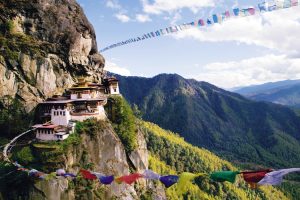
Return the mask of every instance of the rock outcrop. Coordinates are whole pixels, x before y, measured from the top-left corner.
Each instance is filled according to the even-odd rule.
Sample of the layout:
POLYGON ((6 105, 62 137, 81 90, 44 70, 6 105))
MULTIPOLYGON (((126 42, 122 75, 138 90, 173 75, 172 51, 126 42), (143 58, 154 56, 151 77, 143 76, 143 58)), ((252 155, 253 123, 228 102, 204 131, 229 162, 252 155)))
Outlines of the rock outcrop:
POLYGON ((82 10, 75 0, 36 0, 32 1, 16 0, 0 0, 0 40, 4 41, 0 43, 0 98, 7 95, 21 99, 28 111, 32 110, 38 102, 56 93, 61 93, 63 89, 73 84, 77 76, 88 76, 91 80, 100 81, 102 76, 105 60, 98 52, 95 33, 93 28, 87 19, 82 10))
MULTIPOLYGON (((125 148, 119 138, 114 131, 109 121, 99 121, 100 130, 91 135, 87 134, 81 134, 81 140, 80 144, 70 146, 67 151, 63 153, 61 167, 70 172, 77 174, 83 166, 93 165, 93 171, 108 175, 120 176, 130 174, 133 170, 141 173, 148 168, 148 153, 145 139, 142 132, 138 130, 138 146, 135 151, 132 152, 128 158, 125 152, 125 148)), ((113 184, 107 186, 101 185, 95 187, 93 186, 88 190, 85 189, 86 183, 81 183, 70 188, 70 181, 66 179, 60 178, 49 181, 45 180, 38 181, 30 188, 29 199, 60 199, 64 200, 75 199, 114 199, 114 198, 126 200, 139 199, 141 195, 149 189, 157 192, 153 192, 153 198, 158 192, 158 191, 163 189, 141 179, 135 185, 119 184, 113 182, 113 184)), ((159 197, 164 197, 160 193, 159 197)))

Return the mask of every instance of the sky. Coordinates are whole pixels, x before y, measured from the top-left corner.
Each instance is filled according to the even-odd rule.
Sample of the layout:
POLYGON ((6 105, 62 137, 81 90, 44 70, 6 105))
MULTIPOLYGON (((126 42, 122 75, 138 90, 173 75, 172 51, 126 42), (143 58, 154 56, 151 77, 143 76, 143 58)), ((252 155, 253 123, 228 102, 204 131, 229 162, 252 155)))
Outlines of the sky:
MULTIPOLYGON (((111 49, 102 53, 106 60, 105 70, 127 76, 139 76, 150 77, 163 73, 175 73, 187 78, 191 78, 201 81, 205 81, 225 89, 290 79, 300 79, 300 6, 266 13, 257 13, 255 16, 232 18, 222 23, 207 27, 194 28, 165 36, 153 38, 111 49)), ((219 14, 228 10, 232 13, 232 8, 241 8, 255 7, 262 1, 252 0, 148 0, 77 0, 82 7, 86 15, 95 28, 99 50, 107 46, 163 28, 193 21, 201 18, 206 19, 213 14, 219 14)))

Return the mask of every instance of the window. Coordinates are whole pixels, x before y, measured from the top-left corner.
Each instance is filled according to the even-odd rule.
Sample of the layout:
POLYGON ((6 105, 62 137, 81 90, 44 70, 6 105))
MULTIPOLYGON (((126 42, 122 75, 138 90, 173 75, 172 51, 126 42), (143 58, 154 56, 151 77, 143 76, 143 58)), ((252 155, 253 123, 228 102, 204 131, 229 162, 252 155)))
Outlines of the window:
POLYGON ((114 92, 117 92, 117 90, 118 89, 114 88, 114 92))
POLYGON ((62 115, 62 111, 60 111, 60 115, 62 115))
POLYGON ((64 112, 66 111, 63 111, 63 115, 64 117, 66 113, 64 112))

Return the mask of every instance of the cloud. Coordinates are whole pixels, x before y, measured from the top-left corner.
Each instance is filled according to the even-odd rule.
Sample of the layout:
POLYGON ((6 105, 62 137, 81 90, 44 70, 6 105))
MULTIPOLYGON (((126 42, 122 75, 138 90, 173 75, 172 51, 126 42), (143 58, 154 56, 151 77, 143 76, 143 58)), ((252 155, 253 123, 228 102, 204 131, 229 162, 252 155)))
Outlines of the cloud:
POLYGON ((129 22, 130 21, 130 17, 126 15, 121 13, 117 13, 115 16, 118 20, 124 23, 129 22))
POLYGON ((142 23, 152 21, 150 17, 147 15, 142 14, 138 14, 137 13, 136 18, 137 21, 142 23))
POLYGON ((151 3, 147 0, 141 0, 143 7, 144 12, 150 14, 161 14, 164 12, 171 12, 185 8, 189 8, 192 12, 197 13, 201 8, 214 6, 214 0, 155 0, 151 3))
POLYGON ((115 63, 108 61, 107 60, 105 66, 104 70, 114 73, 121 75, 128 76, 132 75, 131 74, 129 70, 125 68, 120 67, 115 63))
POLYGON ((197 75, 189 75, 189 77, 197 79, 197 80, 206 81, 221 87, 226 88, 231 88, 239 86, 244 86, 256 84, 261 84, 267 82, 273 81, 277 81, 289 79, 300 79, 300 58, 291 58, 285 55, 276 55, 270 54, 265 56, 246 59, 240 61, 224 62, 217 62, 208 64, 203 67, 197 67, 201 72, 197 75))
POLYGON ((114 10, 118 10, 122 9, 122 7, 117 0, 107 0, 106 2, 106 6, 109 8, 116 9, 114 10))
POLYGON ((192 38, 201 42, 214 42, 235 41, 241 43, 249 44, 265 47, 282 53, 291 55, 295 54, 299 55, 300 51, 300 39, 299 35, 300 31, 300 7, 293 7, 295 8, 286 9, 274 12, 262 14, 258 14, 254 16, 246 17, 232 18, 226 21, 221 24, 217 24, 210 27, 190 29, 179 33, 173 36, 178 39, 188 38, 192 38))

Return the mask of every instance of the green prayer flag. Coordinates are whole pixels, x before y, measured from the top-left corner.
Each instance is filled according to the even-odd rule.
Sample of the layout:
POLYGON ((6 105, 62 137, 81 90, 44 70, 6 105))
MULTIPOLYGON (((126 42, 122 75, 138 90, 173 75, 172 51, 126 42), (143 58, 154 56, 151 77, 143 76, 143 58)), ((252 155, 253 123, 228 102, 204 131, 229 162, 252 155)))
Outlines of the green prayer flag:
POLYGON ((236 178, 236 175, 240 173, 241 172, 235 171, 219 171, 211 173, 210 177, 213 181, 220 182, 228 181, 229 182, 234 183, 236 178))

